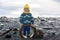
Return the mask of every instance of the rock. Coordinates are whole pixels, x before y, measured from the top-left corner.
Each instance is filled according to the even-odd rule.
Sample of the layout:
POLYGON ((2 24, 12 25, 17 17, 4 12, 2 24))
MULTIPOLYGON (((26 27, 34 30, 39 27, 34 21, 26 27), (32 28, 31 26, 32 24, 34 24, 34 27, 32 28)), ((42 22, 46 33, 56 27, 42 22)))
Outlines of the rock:
POLYGON ((8 34, 4 37, 7 38, 11 38, 11 34, 8 34))

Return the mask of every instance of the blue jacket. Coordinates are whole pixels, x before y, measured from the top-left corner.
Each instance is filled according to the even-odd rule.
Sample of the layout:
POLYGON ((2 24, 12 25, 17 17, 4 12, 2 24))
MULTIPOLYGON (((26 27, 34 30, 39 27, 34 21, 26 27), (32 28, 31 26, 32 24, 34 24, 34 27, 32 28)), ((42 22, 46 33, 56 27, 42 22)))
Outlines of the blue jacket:
POLYGON ((26 13, 22 13, 20 17, 20 22, 23 24, 34 24, 34 18, 33 18, 31 13, 25 14, 26 13))

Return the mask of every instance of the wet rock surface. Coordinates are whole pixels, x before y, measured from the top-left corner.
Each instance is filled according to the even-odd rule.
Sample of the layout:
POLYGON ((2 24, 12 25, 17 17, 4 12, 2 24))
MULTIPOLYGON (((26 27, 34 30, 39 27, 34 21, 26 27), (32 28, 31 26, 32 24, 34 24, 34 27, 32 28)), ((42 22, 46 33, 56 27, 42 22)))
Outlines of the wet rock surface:
POLYGON ((41 34, 39 33, 38 32, 41 32, 39 31, 35 34, 37 35, 34 35, 35 38, 31 38, 25 39, 21 38, 19 34, 19 30, 21 26, 20 22, 17 20, 19 20, 18 18, 15 22, 15 18, 14 20, 10 20, 9 22, 2 22, 0 21, 3 25, 3 28, 0 24, 0 36, 2 33, 8 30, 9 29, 13 29, 11 31, 6 34, 2 36, 1 35, 0 37, 0 40, 60 40, 60 18, 44 18, 44 20, 41 19, 43 18, 39 18, 35 19, 35 21, 34 25, 35 25, 38 31, 39 30, 41 30, 44 34, 45 35, 40 35, 44 37, 40 37, 38 34, 41 34), (46 20, 45 21, 45 19, 46 19, 46 20), (17 28, 17 29, 16 30, 16 28, 17 28), (43 29, 40 29, 41 28, 43 29), (6 29, 7 29, 7 30, 6 30, 6 29))

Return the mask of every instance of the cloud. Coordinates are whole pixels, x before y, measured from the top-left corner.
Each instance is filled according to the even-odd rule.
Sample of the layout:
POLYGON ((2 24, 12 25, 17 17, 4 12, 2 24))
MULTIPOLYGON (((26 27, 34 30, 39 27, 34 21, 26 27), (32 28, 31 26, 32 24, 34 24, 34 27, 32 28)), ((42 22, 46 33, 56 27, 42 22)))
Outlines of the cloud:
POLYGON ((0 0, 0 16, 4 15, 10 17, 19 17, 23 11, 23 8, 26 3, 28 3, 30 7, 32 15, 35 17, 42 16, 47 17, 51 16, 49 17, 53 16, 51 17, 56 17, 60 16, 60 3, 56 1, 60 1, 58 0, 0 0))
POLYGON ((52 0, 58 2, 60 3, 60 0, 52 0))

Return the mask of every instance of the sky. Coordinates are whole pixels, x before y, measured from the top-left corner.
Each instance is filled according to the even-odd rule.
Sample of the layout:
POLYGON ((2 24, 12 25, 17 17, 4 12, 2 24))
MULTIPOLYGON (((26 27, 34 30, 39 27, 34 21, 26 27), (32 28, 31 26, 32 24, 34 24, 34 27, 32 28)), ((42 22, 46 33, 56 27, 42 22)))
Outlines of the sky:
POLYGON ((0 16, 15 17, 13 18, 17 17, 21 17, 19 16, 23 13, 23 9, 25 4, 29 4, 30 8, 30 11, 34 18, 35 17, 39 17, 37 16, 42 17, 60 17, 60 0, 0 0, 0 16))

